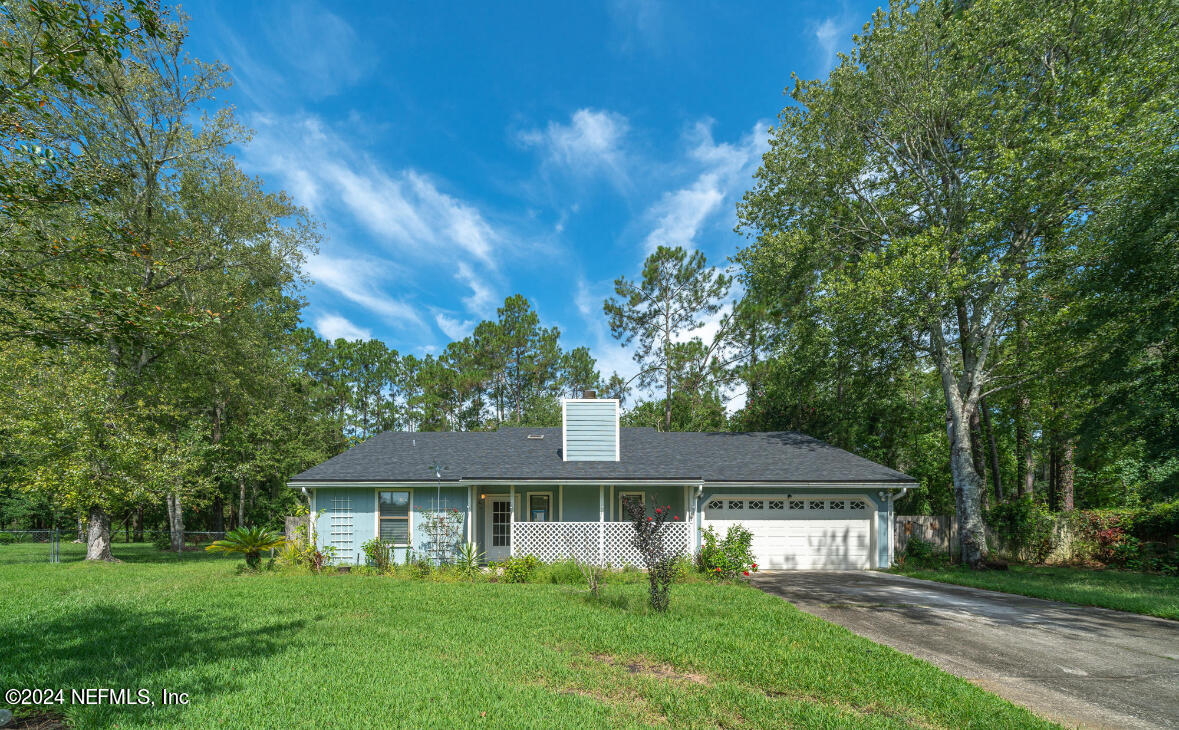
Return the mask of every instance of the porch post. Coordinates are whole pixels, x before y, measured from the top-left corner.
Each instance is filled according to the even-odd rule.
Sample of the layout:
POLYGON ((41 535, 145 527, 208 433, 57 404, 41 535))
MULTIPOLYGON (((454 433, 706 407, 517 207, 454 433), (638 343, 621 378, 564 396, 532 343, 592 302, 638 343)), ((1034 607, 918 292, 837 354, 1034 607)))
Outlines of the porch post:
POLYGON ((598 531, 599 535, 599 565, 604 566, 604 540, 605 502, 605 488, 604 484, 599 484, 599 527, 598 531))
POLYGON ((472 533, 473 523, 472 525, 473 513, 472 505, 474 494, 474 489, 473 485, 468 485, 468 491, 466 509, 466 540, 468 544, 473 542, 472 533))
POLYGON ((509 537, 509 541, 510 555, 515 555, 514 524, 516 520, 515 509, 515 488, 513 483, 510 488, 509 537))
MULTIPOLYGON (((684 524, 688 526, 691 509, 691 491, 692 487, 689 485, 684 485, 684 524)), ((691 538, 691 530, 689 530, 688 538, 686 547, 689 555, 694 555, 694 542, 691 538)), ((691 522, 694 524, 694 520, 691 522)))

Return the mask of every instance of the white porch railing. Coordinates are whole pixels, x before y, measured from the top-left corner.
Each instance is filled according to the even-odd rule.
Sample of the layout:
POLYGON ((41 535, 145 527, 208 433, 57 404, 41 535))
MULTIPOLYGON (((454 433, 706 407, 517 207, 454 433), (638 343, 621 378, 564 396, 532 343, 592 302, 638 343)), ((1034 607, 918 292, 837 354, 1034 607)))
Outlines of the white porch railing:
MULTIPOLYGON (((630 565, 642 567, 641 555, 633 543, 634 529, 630 522, 516 522, 511 525, 512 554, 517 556, 532 555, 545 562, 574 558, 582 561, 615 566, 630 565)), ((689 523, 666 523, 668 545, 672 550, 691 555, 693 546, 690 541, 691 531, 689 523)))

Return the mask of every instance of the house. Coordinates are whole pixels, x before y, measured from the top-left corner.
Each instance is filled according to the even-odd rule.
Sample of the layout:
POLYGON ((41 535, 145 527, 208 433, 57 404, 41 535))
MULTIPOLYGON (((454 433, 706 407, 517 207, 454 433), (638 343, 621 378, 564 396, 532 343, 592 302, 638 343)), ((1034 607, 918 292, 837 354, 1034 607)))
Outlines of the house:
POLYGON ((668 505, 675 515, 668 537, 689 554, 699 549, 702 529, 712 527, 722 534, 735 522, 752 531, 755 557, 762 569, 865 569, 890 566, 893 553, 893 500, 915 485, 913 478, 796 432, 700 433, 619 427, 619 401, 588 397, 564 400, 562 428, 505 427, 493 432, 385 432, 292 478, 288 485, 304 491, 316 515, 314 533, 317 544, 335 546, 338 562, 362 561, 361 545, 376 536, 394 547, 395 560, 434 549, 424 524, 428 511, 450 510, 457 542, 473 542, 489 561, 530 554, 547 561, 571 556, 616 565, 638 562, 624 505, 635 500, 649 510, 668 505))

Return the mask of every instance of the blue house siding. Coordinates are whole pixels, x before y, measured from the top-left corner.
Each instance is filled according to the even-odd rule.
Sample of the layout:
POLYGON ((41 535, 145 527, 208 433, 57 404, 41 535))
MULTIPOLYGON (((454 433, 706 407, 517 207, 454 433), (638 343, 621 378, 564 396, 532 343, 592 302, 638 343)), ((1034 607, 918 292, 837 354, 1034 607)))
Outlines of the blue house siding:
MULTIPOLYGON (((410 537, 413 551, 421 553, 426 550, 426 535, 421 526, 423 509, 458 509, 465 517, 467 502, 467 487, 415 487, 365 487, 342 487, 316 488, 313 493, 313 507, 317 513, 321 511, 316 523, 316 544, 322 547, 336 546, 336 562, 341 563, 363 564, 364 560, 361 545, 377 536, 377 491, 390 490, 411 492, 410 511, 410 537), (344 540, 344 524, 350 524, 351 540, 344 540), (343 519, 345 507, 350 509, 350 520, 343 519)), ((396 562, 405 562, 408 548, 398 548, 393 552, 396 562)), ((463 519, 460 542, 466 539, 466 523, 463 519)))
MULTIPOLYGON (((321 512, 316 523, 316 543, 321 546, 336 545, 338 563, 364 563, 361 545, 377 535, 376 493, 380 490, 394 489, 411 492, 411 540, 414 552, 425 553, 427 536, 421 526, 423 509, 458 509, 465 517, 469 491, 468 486, 423 487, 319 487, 312 490, 314 511, 321 512)), ((866 498, 875 508, 876 566, 889 566, 891 558, 891 517, 887 502, 879 498, 877 489, 848 488, 828 489, 781 487, 704 487, 694 506, 698 545, 704 505, 715 495, 791 494, 793 490, 800 494, 851 495, 866 498)), ((552 492, 552 519, 573 522, 597 522, 599 517, 599 489, 597 485, 521 485, 516 488, 516 515, 518 521, 525 521, 526 494, 530 492, 552 492)), ((625 516, 619 513, 618 503, 621 492, 645 492, 648 510, 665 505, 684 518, 684 487, 668 485, 637 487, 605 485, 606 521, 625 521, 625 516)), ((486 501, 480 495, 509 494, 507 486, 475 486, 472 510, 472 534, 481 551, 486 550, 486 501)), ((408 550, 399 547, 394 555, 396 562, 405 562, 408 550)), ((465 520, 459 541, 466 540, 465 520)), ((696 489, 692 486, 689 499, 695 499, 696 489)))
POLYGON ((618 402, 613 400, 565 400, 564 405, 564 460, 569 461, 617 461, 619 457, 618 448, 618 402))

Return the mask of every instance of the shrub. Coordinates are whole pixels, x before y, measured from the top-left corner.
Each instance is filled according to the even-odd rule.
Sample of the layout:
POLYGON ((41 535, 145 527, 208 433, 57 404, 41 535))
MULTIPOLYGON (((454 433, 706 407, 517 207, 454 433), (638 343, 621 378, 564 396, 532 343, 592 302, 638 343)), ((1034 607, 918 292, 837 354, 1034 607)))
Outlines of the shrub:
POLYGON ((568 585, 575 585, 587 580, 575 559, 567 559, 539 565, 536 576, 537 582, 568 585))
POLYGON ((7 532, 0 532, 0 545, 13 544, 19 542, 19 538, 15 535, 11 533, 7 532))
POLYGON ((918 538, 910 538, 906 544, 904 551, 898 560, 899 566, 911 568, 936 567, 943 563, 948 561, 948 556, 938 553, 933 544, 918 538))
POLYGON ((375 537, 362 544, 362 551, 365 556, 367 565, 373 567, 379 573, 386 573, 390 571, 392 564, 392 547, 381 542, 379 538, 375 537))
POLYGON ((670 588, 675 576, 675 562, 679 555, 678 551, 673 552, 666 543, 667 525, 680 519, 678 515, 672 517, 669 506, 656 507, 653 515, 648 515, 642 502, 630 501, 625 503, 634 531, 632 542, 641 555, 647 572, 650 604, 656 612, 665 612, 669 606, 670 596, 670 588))
POLYGON ((411 578, 422 580, 430 577, 434 567, 430 561, 424 556, 412 555, 407 557, 407 561, 409 568, 409 573, 411 578))
POLYGON ((997 532, 1000 539, 1012 556, 1031 562, 1043 562, 1052 551, 1054 545, 1055 521, 1045 505, 1026 496, 1000 503, 986 512, 985 517, 988 524, 997 532))
POLYGON ((168 551, 172 550, 171 534, 166 531, 156 531, 152 541, 153 546, 158 550, 163 551, 168 551))
POLYGON ((537 558, 531 555, 510 557, 498 564, 503 570, 503 580, 508 583, 528 583, 534 578, 539 562, 537 558))
POLYGON ((703 544, 697 556, 697 566, 708 578, 723 579, 733 579, 739 576, 746 576, 752 571, 756 571, 758 566, 754 561, 751 550, 752 534, 739 523, 730 526, 722 540, 710 526, 702 532, 703 544))

